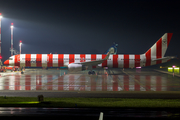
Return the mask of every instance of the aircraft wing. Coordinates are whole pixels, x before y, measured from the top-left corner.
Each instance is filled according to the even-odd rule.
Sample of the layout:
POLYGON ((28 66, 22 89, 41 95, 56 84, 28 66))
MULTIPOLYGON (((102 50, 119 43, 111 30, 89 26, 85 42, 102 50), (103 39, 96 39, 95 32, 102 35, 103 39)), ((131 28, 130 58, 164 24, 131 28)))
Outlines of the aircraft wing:
POLYGON ((103 63, 103 61, 107 60, 109 57, 109 56, 113 51, 113 49, 111 49, 107 54, 107 55, 104 59, 92 61, 82 62, 74 63, 77 64, 81 64, 87 66, 93 66, 103 63))

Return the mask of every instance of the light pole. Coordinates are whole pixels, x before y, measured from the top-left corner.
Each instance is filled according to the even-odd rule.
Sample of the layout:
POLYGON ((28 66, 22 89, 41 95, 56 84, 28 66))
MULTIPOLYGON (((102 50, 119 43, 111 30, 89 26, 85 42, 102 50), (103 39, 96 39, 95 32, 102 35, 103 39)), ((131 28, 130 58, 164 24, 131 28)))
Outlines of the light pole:
POLYGON ((21 48, 22 42, 21 39, 19 45, 20 49, 19 47, 20 51, 20 55, 21 53, 21 48))
POLYGON ((11 23, 11 56, 13 56, 13 23, 11 23))
POLYGON ((2 16, 0 12, 0 67, 2 64, 1 58, 2 60, 1 51, 1 22, 2 16))

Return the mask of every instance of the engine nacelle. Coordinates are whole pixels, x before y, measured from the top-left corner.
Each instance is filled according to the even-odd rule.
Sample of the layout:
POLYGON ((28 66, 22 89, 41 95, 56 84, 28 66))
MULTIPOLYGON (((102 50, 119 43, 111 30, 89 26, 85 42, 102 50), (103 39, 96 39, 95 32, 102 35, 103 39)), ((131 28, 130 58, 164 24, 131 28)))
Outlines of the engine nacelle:
POLYGON ((72 63, 68 65, 68 70, 71 71, 81 71, 86 69, 86 67, 81 64, 72 63))

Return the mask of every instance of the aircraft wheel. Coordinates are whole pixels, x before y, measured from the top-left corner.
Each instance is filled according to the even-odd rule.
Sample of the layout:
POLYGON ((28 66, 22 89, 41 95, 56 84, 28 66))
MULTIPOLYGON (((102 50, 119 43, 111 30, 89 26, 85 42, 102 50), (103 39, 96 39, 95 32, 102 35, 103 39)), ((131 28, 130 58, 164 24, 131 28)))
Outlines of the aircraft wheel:
POLYGON ((93 73, 90 71, 87 73, 90 75, 93 73))
POLYGON ((95 71, 92 71, 93 76, 95 73, 95 71))

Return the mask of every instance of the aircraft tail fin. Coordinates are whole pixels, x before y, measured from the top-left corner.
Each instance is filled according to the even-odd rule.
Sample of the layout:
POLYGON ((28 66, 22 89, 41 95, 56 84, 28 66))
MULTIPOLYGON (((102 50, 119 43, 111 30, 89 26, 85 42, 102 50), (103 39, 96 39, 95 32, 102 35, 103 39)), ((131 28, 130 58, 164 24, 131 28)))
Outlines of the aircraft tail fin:
POLYGON ((117 54, 117 48, 118 44, 114 43, 113 44, 104 54, 108 54, 106 53, 111 52, 109 51, 113 49, 113 53, 112 51, 111 54, 117 54))
POLYGON ((157 58, 155 59, 159 58, 163 58, 165 54, 169 44, 172 36, 174 34, 172 33, 166 33, 151 47, 145 54, 146 58, 157 58))

